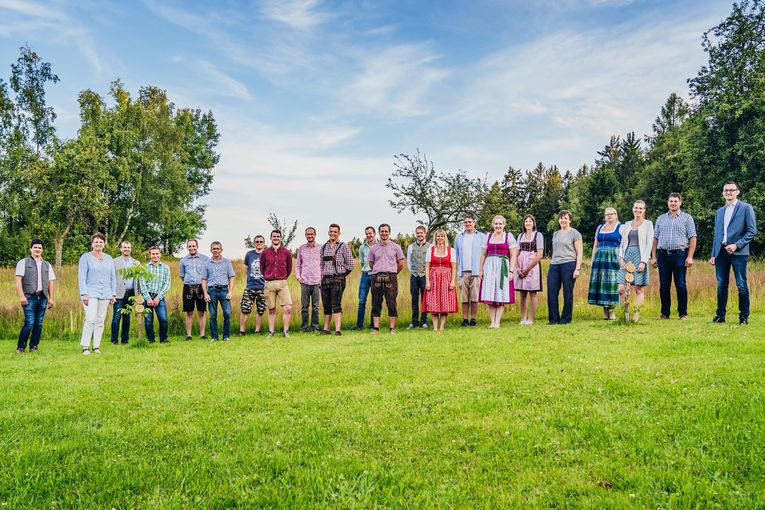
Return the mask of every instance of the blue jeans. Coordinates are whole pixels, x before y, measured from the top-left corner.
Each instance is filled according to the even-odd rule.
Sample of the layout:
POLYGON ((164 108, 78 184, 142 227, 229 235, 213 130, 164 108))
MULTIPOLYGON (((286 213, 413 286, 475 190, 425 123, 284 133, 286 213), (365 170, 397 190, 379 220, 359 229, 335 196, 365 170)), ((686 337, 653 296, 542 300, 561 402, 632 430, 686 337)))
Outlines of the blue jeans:
POLYGON ((121 333, 120 337, 123 344, 128 343, 130 326, 130 314, 121 314, 119 310, 129 304, 129 299, 134 296, 134 290, 130 290, 126 290, 124 297, 116 300, 113 306, 113 313, 110 330, 111 338, 111 343, 116 344, 118 341, 118 334, 121 333), (122 325, 120 330, 120 321, 122 325))
POLYGON ((669 318, 671 310, 671 286, 673 278, 676 287, 678 304, 678 315, 681 317, 687 315, 687 310, 688 296, 686 282, 686 275, 687 269, 685 265, 685 260, 687 257, 687 251, 675 251, 669 252, 665 250, 657 250, 657 258, 660 286, 661 315, 669 318))
POLYGON ((559 324, 567 324, 572 321, 573 309, 573 293, 575 282, 573 275, 576 268, 576 262, 572 261, 559 264, 550 264, 547 279, 547 289, 548 315, 550 323, 559 324), (559 304, 558 297, 561 286, 563 289, 563 304, 562 315, 559 311, 559 304))
MULTIPOLYGON (((148 341, 152 343, 155 341, 154 324, 154 313, 156 313, 159 323, 159 333, 160 341, 166 341, 168 334, 168 319, 165 301, 163 297, 155 307, 146 306, 144 322, 148 341)), ((150 294, 152 299, 156 297, 156 294, 150 294)))
POLYGON ((230 336, 230 329, 232 309, 230 300, 225 298, 228 292, 228 286, 211 286, 207 288, 210 299, 208 306, 208 310, 210 317, 210 332, 212 340, 218 340, 218 325, 217 320, 218 304, 219 302, 224 316, 223 326, 223 338, 227 340, 230 336))
POLYGON ((739 297, 739 319, 748 319, 750 302, 748 285, 747 280, 747 266, 748 256, 744 255, 731 255, 723 248, 715 259, 715 268, 718 287, 717 292, 717 311, 716 316, 725 318, 728 298, 728 293, 730 274, 731 267, 734 274, 739 297))
POLYGON ((27 294, 26 296, 28 304, 22 306, 24 314, 24 323, 20 331, 17 346, 18 349, 25 349, 31 333, 31 342, 29 342, 30 349, 37 347, 41 337, 43 319, 47 308, 48 300, 44 295, 27 294))
MULTIPOLYGON (((364 327, 364 321, 366 309, 366 305, 371 288, 372 278, 370 272, 362 272, 359 285, 358 300, 358 309, 356 327, 360 329, 364 327)), ((372 323, 370 315, 370 329, 372 323)))
POLYGON ((417 277, 419 276, 410 275, 410 290, 412 305, 412 317, 411 324, 415 326, 422 324, 427 324, 427 312, 420 312, 426 285, 426 280, 425 276, 417 277))

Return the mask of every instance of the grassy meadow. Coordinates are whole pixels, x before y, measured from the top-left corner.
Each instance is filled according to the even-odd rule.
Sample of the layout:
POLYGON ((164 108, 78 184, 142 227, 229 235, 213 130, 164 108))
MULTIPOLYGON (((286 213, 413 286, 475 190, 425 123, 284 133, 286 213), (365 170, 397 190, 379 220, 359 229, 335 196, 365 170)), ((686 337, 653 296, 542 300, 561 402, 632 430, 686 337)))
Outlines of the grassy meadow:
MULTIPOLYGON (((76 294, 74 268, 67 268, 56 307, 48 318, 40 353, 17 355, 13 350, 21 313, 7 283, 12 271, 2 273, 3 338, 0 342, 0 508, 523 508, 765 508, 765 315, 762 308, 763 264, 750 265, 753 313, 749 327, 708 323, 714 312, 715 288, 711 267, 698 261, 689 274, 691 289, 690 321, 657 321, 656 286, 652 287, 639 324, 602 322, 599 309, 586 305, 586 275, 577 286, 574 324, 546 327, 544 305, 534 326, 519 326, 517 306, 511 306, 501 329, 458 328, 456 316, 444 334, 402 328, 408 320, 408 285, 402 283, 399 301, 401 321, 398 335, 346 332, 339 338, 296 333, 289 340, 252 335, 217 344, 173 336, 169 345, 104 346, 104 355, 83 357, 74 341, 55 341, 78 336, 81 316, 76 294)), ((180 333, 180 282, 175 279, 170 297, 174 335, 180 333)), ((346 292, 349 327, 355 307, 356 272, 346 292)), ((734 295, 728 317, 736 318, 734 295)))

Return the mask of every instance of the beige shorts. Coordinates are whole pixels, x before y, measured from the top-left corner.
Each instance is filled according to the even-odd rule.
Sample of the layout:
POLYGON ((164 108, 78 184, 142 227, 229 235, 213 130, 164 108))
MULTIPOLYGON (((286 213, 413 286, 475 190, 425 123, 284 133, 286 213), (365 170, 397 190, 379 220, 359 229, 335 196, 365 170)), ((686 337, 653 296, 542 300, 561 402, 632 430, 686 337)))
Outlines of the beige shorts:
POLYGON ((272 281, 266 281, 264 289, 267 307, 270 310, 276 308, 276 305, 287 306, 292 304, 292 302, 287 280, 274 280, 272 281))
POLYGON ((479 299, 480 282, 480 278, 471 274, 470 272, 463 272, 459 279, 459 285, 461 293, 461 303, 477 303, 479 299))

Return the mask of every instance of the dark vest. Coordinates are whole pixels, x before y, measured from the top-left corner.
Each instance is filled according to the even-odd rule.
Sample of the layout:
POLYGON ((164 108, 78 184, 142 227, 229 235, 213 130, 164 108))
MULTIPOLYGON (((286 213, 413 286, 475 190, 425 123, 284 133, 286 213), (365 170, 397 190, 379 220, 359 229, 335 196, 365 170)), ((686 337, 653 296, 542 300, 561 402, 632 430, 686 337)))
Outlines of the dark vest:
MULTIPOLYGON (((38 277, 37 270, 37 265, 32 256, 25 258, 25 272, 22 278, 22 287, 24 294, 34 294, 37 290, 37 281, 38 277)), ((41 264, 42 274, 42 291, 47 299, 48 298, 49 270, 50 266, 48 262, 43 259, 41 264)))

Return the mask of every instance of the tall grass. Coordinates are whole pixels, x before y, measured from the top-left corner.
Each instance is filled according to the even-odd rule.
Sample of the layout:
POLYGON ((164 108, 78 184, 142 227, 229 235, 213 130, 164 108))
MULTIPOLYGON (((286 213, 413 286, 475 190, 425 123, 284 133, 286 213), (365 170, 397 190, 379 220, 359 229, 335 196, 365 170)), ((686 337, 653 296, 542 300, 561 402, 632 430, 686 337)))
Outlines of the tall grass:
MULTIPOLYGON (((43 339, 70 339, 79 337, 83 319, 83 309, 78 296, 76 265, 64 266, 58 277, 54 307, 47 312, 44 326, 43 339)), ((713 317, 716 306, 716 282, 713 268, 705 261, 697 260, 688 275, 690 314, 713 317)), ((14 286, 14 268, 0 268, 0 338, 11 338, 17 336, 23 317, 14 286)), ((170 292, 166 298, 171 336, 184 334, 184 316, 181 295, 182 283, 178 275, 178 260, 166 261, 171 268, 172 280, 170 292)), ((599 308, 587 304, 587 288, 589 280, 589 271, 585 263, 583 274, 575 288, 575 319, 596 319, 602 317, 599 308)), ((753 312, 765 310, 761 299, 765 294, 765 261, 749 261, 749 282, 753 312)), ((358 266, 348 278, 346 289, 343 299, 344 327, 351 327, 355 324, 358 301, 358 288, 360 273, 358 266)), ((411 317, 411 299, 409 293, 409 274, 405 268, 399 276, 399 294, 397 303, 399 312, 398 325, 406 325, 411 317)), ((243 262, 237 259, 233 263, 237 274, 234 292, 232 328, 238 328, 241 296, 245 283, 243 262)), ((642 316, 648 318, 658 314, 658 271, 651 269, 651 279, 642 316)), ((300 325, 300 285, 292 275, 289 281, 293 302, 292 327, 300 325)), ((546 293, 542 292, 539 297, 538 319, 543 320, 547 316, 546 293)), ((729 310, 736 311, 737 296, 735 286, 732 280, 729 305, 729 310)), ((517 303, 509 308, 504 320, 517 320, 519 316, 517 303)), ((485 307, 479 307, 479 320, 488 320, 485 307)), ((132 327, 134 335, 140 321, 134 320, 132 327)), ((367 315, 371 308, 371 297, 367 304, 367 315)), ((545 260, 544 265, 545 276, 549 261, 545 260)), ((111 311, 107 317, 107 330, 111 315, 111 311)), ((383 317, 387 314, 383 306, 383 317)), ((250 329, 254 325, 251 318, 250 329)), ((457 321, 458 315, 451 319, 457 321)))

